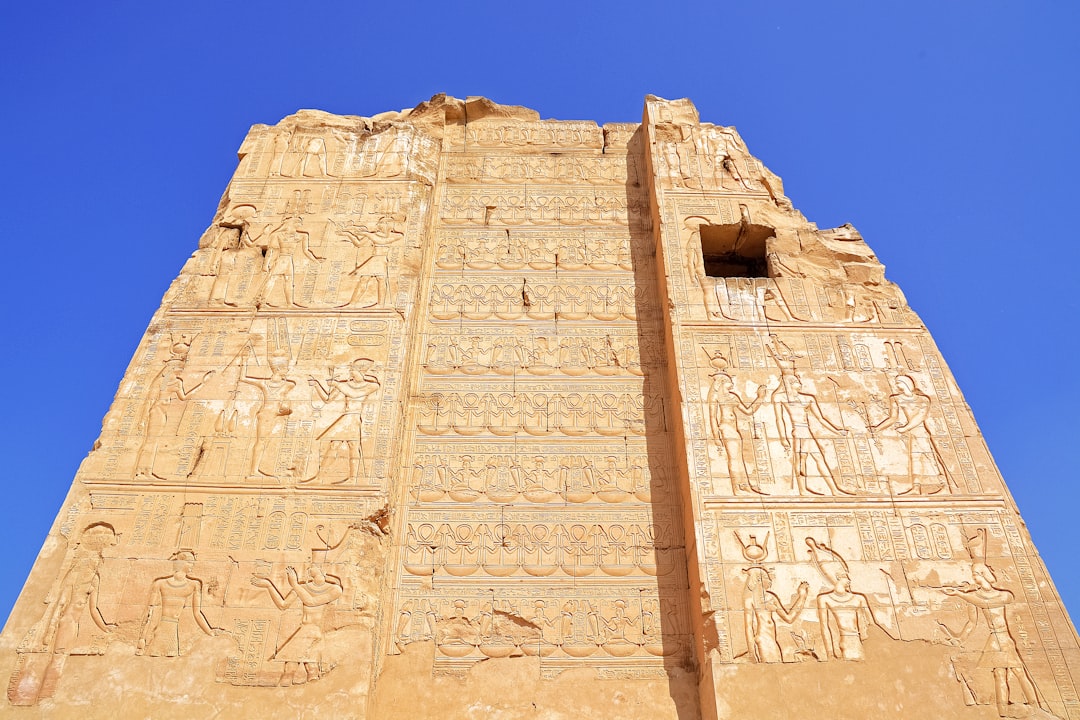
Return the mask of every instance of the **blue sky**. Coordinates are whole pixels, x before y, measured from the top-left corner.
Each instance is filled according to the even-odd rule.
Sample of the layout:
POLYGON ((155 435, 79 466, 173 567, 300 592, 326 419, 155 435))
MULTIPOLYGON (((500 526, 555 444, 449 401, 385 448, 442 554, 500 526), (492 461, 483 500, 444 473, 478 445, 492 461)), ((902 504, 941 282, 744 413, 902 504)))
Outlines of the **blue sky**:
POLYGON ((529 105, 546 118, 639 121, 645 93, 693 99, 705 121, 737 126, 753 152, 784 179, 787 193, 808 218, 827 228, 851 221, 862 233, 930 328, 960 384, 1074 619, 1080 612, 1080 575, 1076 553, 1080 488, 1072 454, 1080 436, 1076 277, 1080 261, 1075 224, 1080 115, 1080 5, 1069 2, 702 2, 390 3, 189 2, 7 3, 0 13, 0 125, 7 143, 0 181, 6 264, 0 300, 6 336, 0 363, 7 408, 0 415, 6 498, 0 506, 0 541, 8 561, 0 582, 0 617, 8 614, 153 310, 208 223, 235 165, 235 153, 250 123, 272 123, 301 107, 364 115, 412 106, 438 92, 529 105))

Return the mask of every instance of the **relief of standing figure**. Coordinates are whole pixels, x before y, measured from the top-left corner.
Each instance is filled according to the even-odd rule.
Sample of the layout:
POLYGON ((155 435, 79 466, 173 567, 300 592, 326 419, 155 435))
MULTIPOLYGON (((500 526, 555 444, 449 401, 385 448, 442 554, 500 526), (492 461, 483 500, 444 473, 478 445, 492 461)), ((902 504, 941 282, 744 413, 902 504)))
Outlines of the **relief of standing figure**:
POLYGON ((824 416, 816 396, 803 390, 801 379, 796 374, 784 374, 780 385, 772 395, 781 442, 785 450, 793 452, 792 464, 793 478, 800 494, 823 495, 807 486, 808 461, 813 460, 823 479, 833 495, 850 495, 854 494, 839 487, 833 470, 826 459, 823 445, 810 426, 810 417, 814 418, 822 426, 839 435, 846 435, 847 431, 835 425, 824 416))
POLYGON ((738 417, 740 413, 750 418, 764 399, 767 390, 764 384, 758 387, 755 398, 749 403, 745 402, 735 390, 732 377, 720 370, 711 375, 712 381, 707 398, 709 410, 711 435, 717 440, 720 450, 726 457, 728 472, 733 494, 737 495, 749 491, 764 495, 756 480, 747 473, 744 451, 748 440, 752 443, 752 438, 747 438, 738 417))
POLYGON ((363 467, 363 413, 367 400, 380 389, 380 381, 371 371, 375 361, 367 358, 361 358, 351 362, 347 379, 328 378, 325 385, 313 376, 309 376, 309 383, 325 402, 340 401, 342 405, 341 413, 315 438, 324 446, 320 454, 319 466, 315 474, 302 482, 311 482, 317 477, 328 457, 332 464, 344 450, 348 458, 349 474, 344 478, 333 482, 337 484, 349 481, 357 482, 363 467))
POLYGON ((202 612, 202 601, 203 585, 201 580, 189 576, 196 560, 192 551, 179 551, 172 556, 173 574, 153 580, 146 622, 136 651, 137 655, 174 657, 182 655, 179 630, 181 615, 186 607, 190 607, 196 624, 206 635, 215 636, 223 631, 211 626, 202 612))
POLYGON ((949 474, 926 422, 931 404, 931 398, 917 389, 913 379, 906 375, 899 375, 893 381, 894 392, 889 399, 889 416, 873 427, 874 431, 891 429, 903 439, 907 450, 907 466, 911 487, 899 494, 935 494, 948 487, 954 487, 954 481, 949 474))
MULTIPOLYGON (((256 576, 251 578, 252 585, 267 589, 275 605, 281 610, 287 610, 292 604, 294 597, 299 600, 303 608, 300 625, 276 650, 269 660, 285 663, 278 684, 284 686, 301 684, 319 679, 331 669, 323 664, 323 624, 326 608, 342 596, 343 590, 339 579, 324 573, 319 563, 313 561, 307 570, 306 579, 302 581, 298 578, 297 571, 291 566, 286 569, 287 590, 284 594, 268 576, 256 576)), ((316 554, 324 551, 313 551, 313 559, 316 554)))

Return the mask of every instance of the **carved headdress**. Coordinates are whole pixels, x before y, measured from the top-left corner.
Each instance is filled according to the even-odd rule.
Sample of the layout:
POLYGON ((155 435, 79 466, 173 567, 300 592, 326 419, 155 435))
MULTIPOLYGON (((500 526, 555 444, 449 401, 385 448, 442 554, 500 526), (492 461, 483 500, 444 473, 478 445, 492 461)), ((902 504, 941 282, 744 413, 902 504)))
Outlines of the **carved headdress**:
POLYGON ((851 577, 848 565, 841 555, 826 545, 818 542, 811 537, 807 537, 806 542, 813 565, 829 583, 835 584, 840 576, 851 577))
POLYGON ((759 544, 755 535, 748 535, 749 542, 744 542, 736 530, 734 534, 741 547, 742 554, 745 559, 757 566, 764 562, 768 554, 767 544, 769 539, 769 532, 767 531, 763 541, 759 544))
POLYGON ((985 565, 987 561, 987 533, 986 528, 977 528, 975 536, 965 538, 965 546, 973 563, 981 564, 985 565))

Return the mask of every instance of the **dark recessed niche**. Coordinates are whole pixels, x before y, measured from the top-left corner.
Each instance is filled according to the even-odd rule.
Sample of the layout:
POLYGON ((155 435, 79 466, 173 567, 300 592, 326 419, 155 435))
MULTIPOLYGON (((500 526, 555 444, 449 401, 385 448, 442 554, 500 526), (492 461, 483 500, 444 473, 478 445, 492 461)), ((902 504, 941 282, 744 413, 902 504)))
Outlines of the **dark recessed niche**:
POLYGON ((766 240, 776 234, 774 228, 745 222, 741 223, 718 225, 703 224, 699 226, 704 268, 706 275, 713 277, 768 277, 766 258, 766 240))

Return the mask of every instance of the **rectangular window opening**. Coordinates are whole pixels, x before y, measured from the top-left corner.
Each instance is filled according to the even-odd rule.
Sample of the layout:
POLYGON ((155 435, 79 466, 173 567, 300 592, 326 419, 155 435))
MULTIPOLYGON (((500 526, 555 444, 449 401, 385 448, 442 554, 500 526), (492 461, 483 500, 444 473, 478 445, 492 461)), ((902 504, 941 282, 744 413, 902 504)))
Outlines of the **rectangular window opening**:
POLYGON ((712 277, 768 277, 766 257, 766 241, 775 235, 775 228, 744 222, 720 225, 704 224, 699 226, 703 263, 706 275, 712 277))

